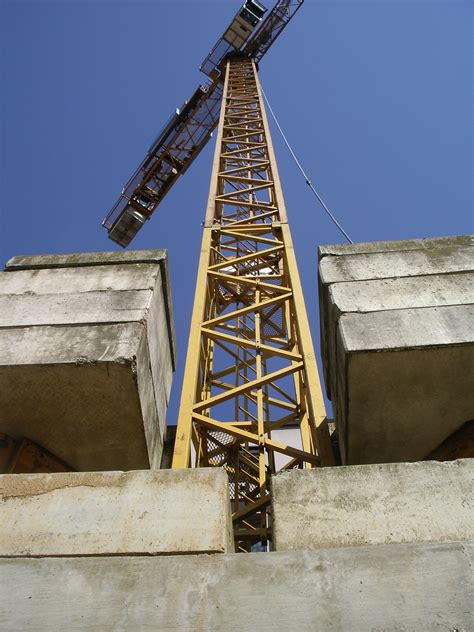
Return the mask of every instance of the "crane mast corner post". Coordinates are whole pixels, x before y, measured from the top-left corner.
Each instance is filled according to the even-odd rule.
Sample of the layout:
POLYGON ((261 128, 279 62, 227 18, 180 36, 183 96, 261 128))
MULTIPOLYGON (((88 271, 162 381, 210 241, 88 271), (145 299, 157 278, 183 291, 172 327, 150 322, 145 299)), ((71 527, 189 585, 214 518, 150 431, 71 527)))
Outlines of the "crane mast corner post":
POLYGON ((224 85, 197 280, 172 467, 223 467, 228 474, 236 551, 267 550, 271 549, 270 478, 278 471, 335 464, 317 366, 272 143, 254 59, 235 53, 227 58, 224 85))

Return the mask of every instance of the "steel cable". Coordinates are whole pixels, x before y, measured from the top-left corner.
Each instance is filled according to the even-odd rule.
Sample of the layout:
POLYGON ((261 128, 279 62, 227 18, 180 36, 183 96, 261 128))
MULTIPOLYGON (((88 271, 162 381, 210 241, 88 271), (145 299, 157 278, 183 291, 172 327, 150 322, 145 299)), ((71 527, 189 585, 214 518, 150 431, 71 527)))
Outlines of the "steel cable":
POLYGON ((297 157, 285 135, 266 95, 261 87, 262 94, 266 102, 277 127, 285 143, 301 173, 305 179, 306 183, 312 191, 327 214, 349 243, 354 243, 350 237, 327 206, 307 175, 297 157))

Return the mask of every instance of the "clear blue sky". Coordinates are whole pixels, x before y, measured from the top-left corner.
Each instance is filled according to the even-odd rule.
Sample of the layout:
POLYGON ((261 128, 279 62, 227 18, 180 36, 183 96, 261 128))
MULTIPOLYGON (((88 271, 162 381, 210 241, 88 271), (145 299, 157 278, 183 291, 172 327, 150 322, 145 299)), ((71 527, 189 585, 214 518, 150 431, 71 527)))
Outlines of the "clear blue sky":
MULTIPOLYGON (((327 202, 356 241, 399 239, 467 233, 473 230, 473 4, 468 0, 309 0, 261 64, 261 80, 284 129, 309 174, 327 202)), ((99 224, 164 121, 192 93, 201 80, 198 66, 239 6, 239 0, 200 1, 160 0, 69 0, 53 1, 1 0, 0 5, 1 52, 0 263, 17 254, 53 253, 117 249, 99 224)), ((171 424, 175 422, 190 318, 203 215, 206 202, 213 146, 211 142, 133 242, 132 248, 169 248, 179 359, 169 417, 171 424)), ((273 135, 315 343, 318 339, 316 277, 316 245, 344 241, 315 203, 275 131, 273 135)))

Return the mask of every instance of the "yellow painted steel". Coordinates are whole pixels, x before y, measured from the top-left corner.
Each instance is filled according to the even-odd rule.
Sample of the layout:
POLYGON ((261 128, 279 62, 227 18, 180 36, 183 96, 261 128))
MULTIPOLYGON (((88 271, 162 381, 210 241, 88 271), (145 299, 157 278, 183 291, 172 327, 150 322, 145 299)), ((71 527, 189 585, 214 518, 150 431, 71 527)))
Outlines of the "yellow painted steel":
POLYGON ((323 399, 309 326, 282 192, 255 64, 251 59, 235 57, 228 61, 209 193, 172 468, 221 466, 227 471, 237 550, 271 549, 270 479, 278 470, 334 465, 323 399))

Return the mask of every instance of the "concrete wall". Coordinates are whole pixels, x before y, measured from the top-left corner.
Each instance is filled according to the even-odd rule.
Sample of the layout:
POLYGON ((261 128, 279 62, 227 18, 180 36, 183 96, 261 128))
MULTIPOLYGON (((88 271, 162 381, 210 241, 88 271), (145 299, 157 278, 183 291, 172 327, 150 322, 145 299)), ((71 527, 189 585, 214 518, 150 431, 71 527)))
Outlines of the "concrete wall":
POLYGON ((272 498, 274 546, 277 551, 399 543, 437 542, 474 539, 474 459, 466 459, 444 463, 434 462, 383 464, 286 471, 272 478, 272 498))
POLYGON ((212 553, 230 552, 234 550, 227 475, 217 467, 197 470, 179 470, 128 472, 78 473, 0 475, 0 498, 2 506, 2 528, 0 532, 0 557, 32 556, 59 556, 212 553))
POLYGON ((38 443, 78 470, 140 469, 160 466, 166 413, 175 361, 173 320, 165 251, 133 251, 124 253, 83 253, 75 255, 50 255, 14 258, 7 263, 6 272, 0 274, 0 430, 16 438, 24 436, 38 443))
POLYGON ((473 628, 472 571, 473 545, 465 543, 395 545, 246 555, 242 554, 210 556, 126 557, 26 559, 0 559, 0 617, 3 631, 42 630, 62 632, 66 630, 121 630, 234 631, 253 630, 313 632, 327 630, 334 631, 413 632, 428 631, 470 632, 473 628))
POLYGON ((470 236, 334 246, 322 246, 319 250, 319 279, 323 365, 328 396, 332 400, 344 464, 421 460, 467 421, 474 418, 474 337, 472 323, 474 312, 474 250, 470 236))

